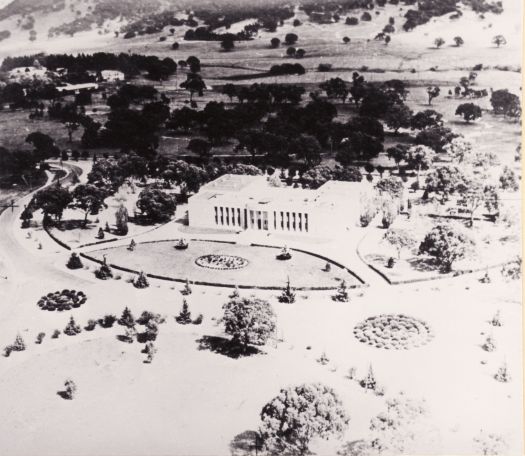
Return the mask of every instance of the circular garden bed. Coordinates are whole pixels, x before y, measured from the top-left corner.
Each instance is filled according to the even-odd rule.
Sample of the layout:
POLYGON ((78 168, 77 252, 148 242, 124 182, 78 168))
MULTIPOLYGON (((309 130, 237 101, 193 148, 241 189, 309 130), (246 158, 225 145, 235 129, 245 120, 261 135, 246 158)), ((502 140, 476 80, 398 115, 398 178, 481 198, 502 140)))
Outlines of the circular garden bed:
POLYGON ((357 325, 354 329, 354 336, 361 342, 378 348, 400 350, 405 349, 409 349, 422 346, 426 344, 432 339, 433 335, 432 331, 426 323, 418 319, 401 314, 389 314, 370 317, 357 325))
POLYGON ((211 254, 207 255, 201 256, 194 261, 199 266, 206 268, 222 270, 227 270, 240 269, 248 266, 249 262, 247 259, 238 256, 219 254, 211 254))
POLYGON ((84 304, 87 300, 87 296, 81 291, 63 289, 65 290, 49 293, 41 297, 37 304, 42 310, 55 311, 55 310, 59 311, 70 310, 73 308, 77 308, 84 304))

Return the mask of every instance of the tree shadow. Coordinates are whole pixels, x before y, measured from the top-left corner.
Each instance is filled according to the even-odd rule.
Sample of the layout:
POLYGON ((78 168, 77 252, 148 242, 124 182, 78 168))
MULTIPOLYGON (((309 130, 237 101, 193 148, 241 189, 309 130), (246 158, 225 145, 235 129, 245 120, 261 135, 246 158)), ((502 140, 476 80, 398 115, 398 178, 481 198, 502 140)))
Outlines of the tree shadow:
POLYGON ((68 393, 69 392, 63 391, 57 391, 57 395, 61 397, 61 398, 66 400, 70 400, 72 399, 68 393))
POLYGON ((55 228, 61 231, 67 231, 79 229, 86 229, 93 228, 95 225, 88 219, 85 225, 84 219, 73 219, 71 220, 64 220, 54 223, 55 228))
POLYGON ((230 449, 230 454, 233 456, 252 456, 257 451, 262 449, 262 445, 260 441, 260 437, 256 431, 246 430, 233 438, 229 445, 230 449))
POLYGON ((439 270, 439 267, 435 263, 433 259, 417 257, 406 260, 411 267, 413 269, 417 271, 424 272, 435 272, 439 270))
POLYGON ((232 358, 236 359, 264 353, 264 352, 255 347, 251 346, 244 347, 225 338, 216 336, 204 336, 197 340, 198 344, 198 350, 208 350, 214 353, 217 353, 232 358))

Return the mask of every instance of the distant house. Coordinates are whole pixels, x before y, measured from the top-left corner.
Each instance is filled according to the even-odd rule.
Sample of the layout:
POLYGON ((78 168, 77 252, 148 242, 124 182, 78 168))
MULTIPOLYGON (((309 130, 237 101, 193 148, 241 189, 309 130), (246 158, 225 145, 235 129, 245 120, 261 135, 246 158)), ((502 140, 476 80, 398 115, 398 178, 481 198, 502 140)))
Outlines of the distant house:
POLYGON ((72 93, 77 94, 83 91, 94 91, 99 89, 99 85, 95 83, 83 83, 81 84, 67 84, 60 86, 56 87, 57 91, 61 93, 72 93))
POLYGON ((103 81, 112 82, 123 81, 125 80, 125 76, 123 72, 118 71, 114 70, 102 70, 101 72, 101 76, 103 81))
POLYGON ((25 79, 48 79, 50 74, 47 68, 43 67, 27 66, 29 67, 18 67, 13 69, 8 72, 8 78, 13 81, 19 81, 25 79))

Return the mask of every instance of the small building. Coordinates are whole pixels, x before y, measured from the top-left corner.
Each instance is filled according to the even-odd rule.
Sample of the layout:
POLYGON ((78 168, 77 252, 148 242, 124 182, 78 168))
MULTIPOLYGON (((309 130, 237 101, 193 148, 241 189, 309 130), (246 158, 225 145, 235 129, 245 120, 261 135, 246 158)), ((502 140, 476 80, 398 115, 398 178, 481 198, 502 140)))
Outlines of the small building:
POLYGON ((102 81, 113 82, 123 81, 125 80, 125 76, 123 72, 115 70, 103 70, 99 73, 101 74, 102 81))
POLYGON ((99 89, 99 85, 95 83, 84 83, 80 84, 67 84, 60 86, 56 87, 57 91, 61 93, 77 94, 83 91, 94 91, 99 89))
POLYGON ((268 178, 264 176, 233 175, 227 174, 203 186, 197 194, 190 197, 188 203, 189 225, 195 227, 221 229, 239 231, 249 230, 273 232, 285 232, 305 235, 310 234, 322 235, 344 231, 358 224, 362 201, 372 197, 374 192, 373 188, 369 183, 329 181, 316 190, 273 186, 268 182, 268 178))

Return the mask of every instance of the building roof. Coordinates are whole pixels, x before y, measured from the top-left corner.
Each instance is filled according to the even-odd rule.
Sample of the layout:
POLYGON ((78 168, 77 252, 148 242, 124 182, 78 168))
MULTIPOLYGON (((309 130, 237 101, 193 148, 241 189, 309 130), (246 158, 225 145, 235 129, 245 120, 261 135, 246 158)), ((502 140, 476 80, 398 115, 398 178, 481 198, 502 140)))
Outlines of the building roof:
POLYGON ((372 186, 367 182, 363 183, 355 182, 329 181, 316 190, 287 187, 271 187, 266 176, 233 175, 229 173, 203 186, 197 194, 191 197, 193 202, 215 200, 217 205, 226 204, 240 205, 251 204, 263 205, 267 204, 300 207, 301 206, 322 206, 326 207, 344 205, 350 202, 362 199, 363 195, 372 192, 372 186))

